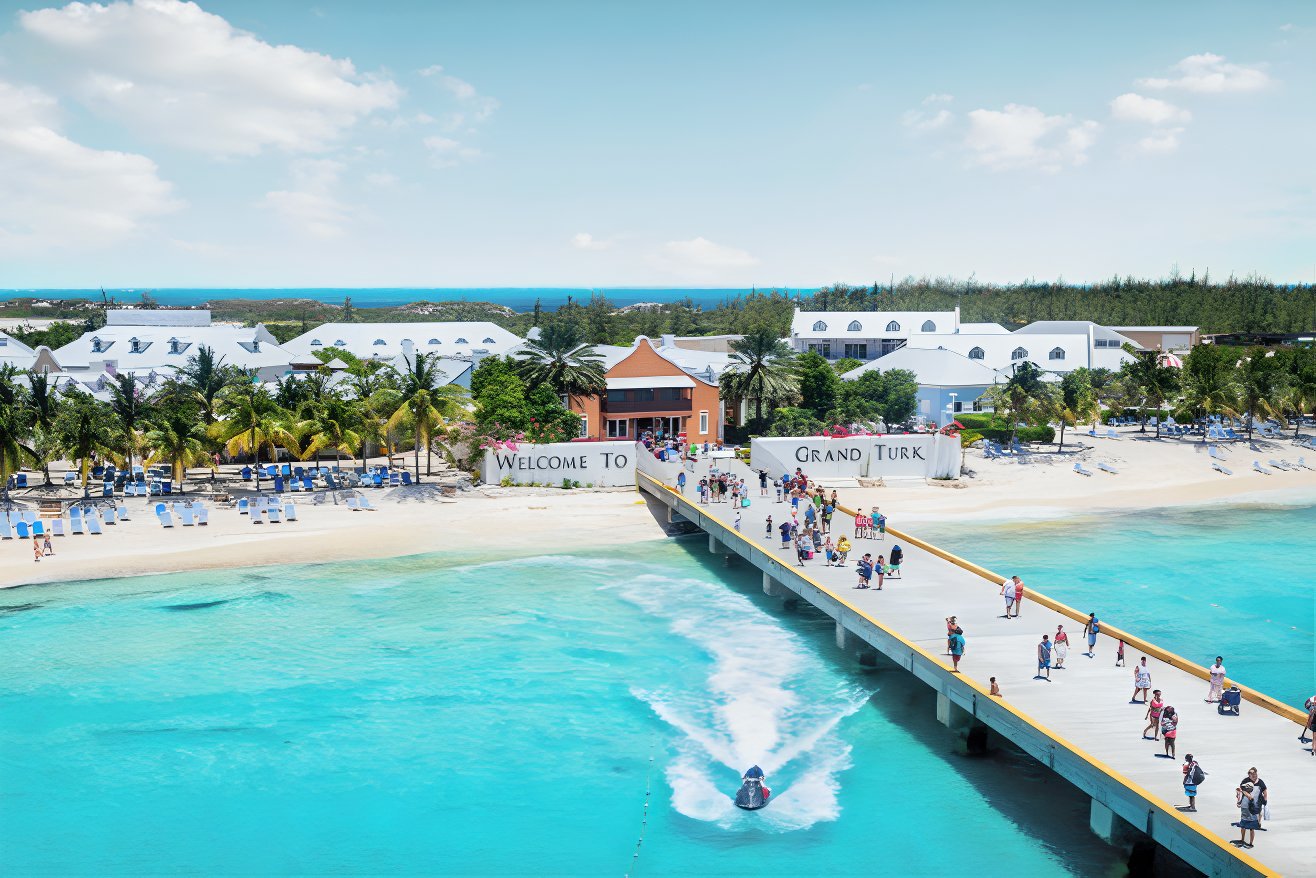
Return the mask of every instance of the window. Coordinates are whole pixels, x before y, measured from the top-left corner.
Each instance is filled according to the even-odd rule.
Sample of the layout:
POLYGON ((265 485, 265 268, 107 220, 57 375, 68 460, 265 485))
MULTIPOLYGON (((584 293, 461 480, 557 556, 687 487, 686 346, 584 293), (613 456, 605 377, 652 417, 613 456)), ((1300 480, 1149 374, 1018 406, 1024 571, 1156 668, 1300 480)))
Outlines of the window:
POLYGON ((972 410, 975 412, 983 412, 983 404, 981 398, 974 400, 972 404, 972 410))
POLYGON ((1061 347, 1056 347, 1049 352, 1049 360, 1055 361, 1056 360, 1064 360, 1066 356, 1065 352, 1061 347))
POLYGON ((626 438, 628 434, 628 420, 624 419, 608 419, 606 432, 608 438, 626 438))
POLYGON ((260 340, 253 340, 251 344, 251 351, 254 353, 260 353, 260 340))
POLYGON ((482 344, 494 344, 496 343, 494 339, 489 337, 487 337, 482 340, 482 344))
POLYGON ((928 333, 932 333, 936 332, 936 326, 934 322, 929 320, 922 323, 921 331, 928 333))
POLYGON ((456 343, 459 344, 468 344, 468 343, 467 339, 460 337, 456 339, 456 343))
POLYGON ((373 346, 382 346, 386 345, 385 340, 381 339, 377 339, 373 341, 373 346))
POLYGON ((431 338, 428 342, 429 345, 439 345, 443 343, 440 340, 436 338, 431 338))
POLYGON ((975 346, 968 354, 969 359, 978 360, 985 360, 985 351, 980 347, 975 346))
POLYGON ((699 434, 704 435, 708 435, 709 423, 709 411, 701 411, 699 414, 699 434))
POLYGON ((1017 361, 1026 359, 1029 355, 1028 351, 1021 347, 1019 347, 1013 350, 1011 356, 1012 361, 1017 361))
POLYGON ((135 337, 130 340, 130 353, 137 353, 141 351, 141 344, 139 340, 135 337))
POLYGON ((346 341, 339 339, 334 342, 334 346, 339 347, 346 347, 346 341))
POLYGON ((588 417, 584 415, 580 415, 580 431, 579 435, 582 439, 589 436, 588 428, 588 417))
POLYGON ((853 332, 857 332, 862 330, 862 326, 859 321, 855 320, 848 325, 847 330, 853 332))
POLYGON ((823 321, 819 320, 813 324, 812 330, 816 332, 822 332, 827 330, 827 324, 823 321))
POLYGON ((809 350, 818 354, 827 359, 831 358, 830 342, 823 342, 821 343, 812 343, 808 345, 809 350))
POLYGON ((414 345, 414 341, 408 338, 403 338, 401 341, 401 345, 414 345))
POLYGON ((171 338, 169 341, 169 354, 178 354, 181 350, 179 341, 175 338, 171 338))
POLYGON ((848 343, 844 345, 844 357, 862 360, 868 359, 867 352, 867 343, 848 343))
POLYGON ((322 346, 322 342, 318 339, 312 339, 310 343, 311 346, 322 346))
POLYGON ((103 351, 102 340, 98 337, 93 337, 92 342, 92 353, 98 353, 103 351))
POLYGON ((896 321, 892 321, 887 324, 886 328, 886 332, 899 332, 901 329, 900 324, 896 321))
POLYGON ((1094 347, 1101 348, 1120 348, 1120 341, 1113 339, 1094 339, 1094 347))

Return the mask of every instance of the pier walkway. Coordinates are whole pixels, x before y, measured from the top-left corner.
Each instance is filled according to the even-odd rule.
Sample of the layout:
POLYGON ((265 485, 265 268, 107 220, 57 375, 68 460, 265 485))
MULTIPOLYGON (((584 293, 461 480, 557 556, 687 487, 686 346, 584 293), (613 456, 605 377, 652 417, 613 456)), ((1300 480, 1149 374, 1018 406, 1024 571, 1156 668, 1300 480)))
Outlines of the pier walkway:
POLYGON ((710 551, 739 557, 762 571, 764 592, 808 601, 836 621, 838 646, 870 647, 936 689, 938 718, 953 728, 983 724, 1053 769, 1092 797, 1092 829, 1109 840, 1133 830, 1148 836, 1208 876, 1316 875, 1316 758, 1298 738, 1304 713, 1247 689, 1239 717, 1219 716, 1215 705, 1203 703, 1208 687, 1205 668, 1118 629, 1118 599, 1078 612, 1046 597, 1041 571, 1019 571, 1027 588, 1020 618, 1005 620, 999 583, 1017 570, 998 576, 889 526, 885 541, 853 539, 853 514, 834 517, 833 538, 845 533, 855 545, 844 568, 825 566, 820 556, 797 567, 794 549, 784 550, 775 526, 790 518, 790 504, 759 496, 758 475, 737 461, 718 460, 714 463, 746 479, 752 506, 741 509, 741 532, 732 530, 736 510, 729 503, 699 506, 694 487, 711 465, 701 459, 682 496, 673 487, 678 465, 642 463, 636 479, 640 490, 708 533, 710 551), (1130 704, 1134 666, 1147 655, 1153 684, 1179 715, 1177 758, 1163 758, 1162 744, 1140 738, 1146 707, 1130 704), (1268 785, 1274 820, 1265 821, 1252 850, 1236 848, 1238 812, 1233 792, 1252 765, 1268 785), (855 562, 866 552, 886 554, 897 542, 905 552, 901 578, 887 579, 885 590, 856 590, 855 562), (1064 670, 1052 670, 1052 683, 1036 679, 1036 648, 1043 633, 1053 635, 1061 623, 1072 641, 1064 670), (1196 813, 1184 813, 1181 764, 1191 752, 1209 775, 1199 789, 1196 813), (944 619, 955 614, 968 644, 958 674, 951 674, 944 619), (1082 632, 1088 610, 1096 611, 1103 628, 1091 659, 1082 632), (1127 668, 1114 667, 1117 639, 1125 638, 1127 668), (989 696, 990 676, 996 676, 1003 698, 989 696), (774 533, 765 537, 765 517, 773 516, 774 533))

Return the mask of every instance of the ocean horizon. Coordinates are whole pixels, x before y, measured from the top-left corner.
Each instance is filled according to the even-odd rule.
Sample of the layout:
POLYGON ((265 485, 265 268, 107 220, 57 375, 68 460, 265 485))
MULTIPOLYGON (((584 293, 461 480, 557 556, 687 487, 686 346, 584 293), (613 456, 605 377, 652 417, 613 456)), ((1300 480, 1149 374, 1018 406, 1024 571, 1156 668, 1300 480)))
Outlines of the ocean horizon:
POLYGON ((594 294, 602 294, 619 307, 643 303, 672 303, 689 299, 701 307, 714 307, 723 302, 758 291, 776 290, 791 295, 810 295, 819 288, 705 288, 656 286, 652 287, 402 287, 353 288, 345 287, 273 288, 160 288, 148 287, 92 289, 0 289, 0 302, 23 298, 54 299, 100 299, 103 292, 123 304, 131 304, 148 292, 160 306, 198 306, 210 301, 232 299, 268 300, 287 299, 307 299, 330 304, 339 304, 349 296, 356 307, 396 307, 419 301, 440 302, 456 301, 485 302, 506 306, 520 312, 532 311, 537 300, 543 308, 554 309, 570 300, 587 302, 594 294))

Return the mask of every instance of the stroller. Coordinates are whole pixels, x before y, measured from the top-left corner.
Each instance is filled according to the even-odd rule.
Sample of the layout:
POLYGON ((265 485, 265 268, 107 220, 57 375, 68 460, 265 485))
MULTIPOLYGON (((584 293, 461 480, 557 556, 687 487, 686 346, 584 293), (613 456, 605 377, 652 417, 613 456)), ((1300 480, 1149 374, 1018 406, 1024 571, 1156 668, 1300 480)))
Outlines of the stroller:
POLYGON ((1223 692, 1218 707, 1218 715, 1225 715, 1240 716, 1241 691, 1237 686, 1232 686, 1223 692))

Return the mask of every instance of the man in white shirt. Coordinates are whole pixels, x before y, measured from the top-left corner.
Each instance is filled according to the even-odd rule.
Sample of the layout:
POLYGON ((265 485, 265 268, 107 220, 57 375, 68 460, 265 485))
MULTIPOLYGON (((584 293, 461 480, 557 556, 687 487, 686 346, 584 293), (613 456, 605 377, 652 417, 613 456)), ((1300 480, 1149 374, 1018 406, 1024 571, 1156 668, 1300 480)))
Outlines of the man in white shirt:
POLYGON ((1004 597, 1006 610, 1005 618, 1011 618, 1013 608, 1017 593, 1015 584, 1013 579, 1004 581, 1001 585, 1001 593, 1004 597))

